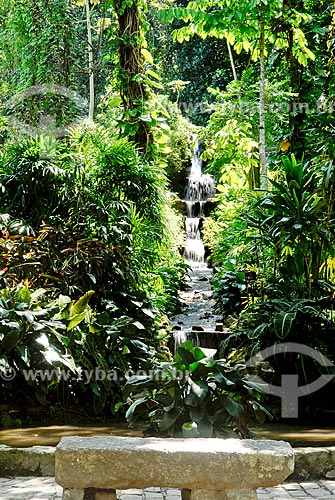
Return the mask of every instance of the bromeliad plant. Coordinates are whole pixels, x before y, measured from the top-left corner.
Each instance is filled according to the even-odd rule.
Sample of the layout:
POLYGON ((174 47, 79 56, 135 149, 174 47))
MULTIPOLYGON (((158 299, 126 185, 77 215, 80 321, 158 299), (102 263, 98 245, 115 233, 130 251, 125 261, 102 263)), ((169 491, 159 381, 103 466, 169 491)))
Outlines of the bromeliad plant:
POLYGON ((222 359, 215 360, 198 347, 195 347, 188 341, 179 346, 173 362, 160 364, 147 375, 135 375, 129 378, 124 388, 124 396, 126 404, 130 404, 126 416, 128 421, 132 423, 140 417, 146 419, 149 424, 145 432, 146 435, 168 436, 173 437, 183 436, 188 437, 250 437, 250 432, 247 427, 248 420, 251 416, 264 422, 265 414, 271 417, 260 401, 263 389, 261 385, 251 382, 236 369, 230 366, 222 359))

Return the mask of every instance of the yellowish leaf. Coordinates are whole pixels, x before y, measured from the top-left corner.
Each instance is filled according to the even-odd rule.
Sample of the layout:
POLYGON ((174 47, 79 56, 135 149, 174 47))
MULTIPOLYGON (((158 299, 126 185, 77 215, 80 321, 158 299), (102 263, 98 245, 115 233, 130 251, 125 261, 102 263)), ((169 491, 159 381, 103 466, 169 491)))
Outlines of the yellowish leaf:
POLYGON ((281 142, 280 147, 283 152, 284 152, 288 151, 290 147, 290 142, 286 139, 285 139, 281 142))
POLYGON ((153 59, 151 54, 147 49, 143 48, 141 49, 141 53, 147 63, 148 62, 149 64, 153 64, 153 59))

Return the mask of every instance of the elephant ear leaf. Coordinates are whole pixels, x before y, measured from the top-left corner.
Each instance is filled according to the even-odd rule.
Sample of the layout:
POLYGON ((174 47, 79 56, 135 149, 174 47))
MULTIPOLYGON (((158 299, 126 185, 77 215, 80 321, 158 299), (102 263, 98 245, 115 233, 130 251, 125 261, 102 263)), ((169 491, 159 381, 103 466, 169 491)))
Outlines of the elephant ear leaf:
POLYGON ((86 292, 83 296, 79 298, 77 302, 75 302, 71 308, 71 312, 72 316, 74 316, 83 313, 86 309, 89 301, 91 297, 95 292, 93 290, 89 290, 91 291, 86 292))
MULTIPOLYGON (((5 336, 0 345, 1 350, 2 350, 8 353, 14 349, 17 345, 19 341, 19 331, 17 330, 11 330, 9 333, 5 334, 5 336)), ((17 323, 16 324, 19 326, 17 323)))
POLYGON ((274 329, 276 334, 278 338, 283 339, 287 337, 291 330, 293 322, 295 321, 296 317, 296 312, 285 312, 281 311, 274 314, 274 329))

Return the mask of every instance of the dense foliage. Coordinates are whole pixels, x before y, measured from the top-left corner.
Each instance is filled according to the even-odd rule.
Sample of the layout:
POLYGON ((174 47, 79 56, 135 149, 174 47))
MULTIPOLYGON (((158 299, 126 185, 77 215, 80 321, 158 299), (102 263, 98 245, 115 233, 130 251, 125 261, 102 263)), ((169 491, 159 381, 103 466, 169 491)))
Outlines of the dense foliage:
POLYGON ((124 389, 124 395, 126 399, 130 394, 133 401, 126 414, 128 421, 133 422, 140 415, 149 418, 149 425, 145 432, 146 435, 156 435, 172 437, 252 437, 246 424, 257 419, 263 422, 266 414, 270 416, 266 410, 260 403, 260 394, 263 390, 262 386, 252 382, 242 375, 240 370, 236 370, 227 364, 224 359, 214 359, 203 352, 201 348, 193 346, 191 342, 185 342, 178 347, 173 361, 169 363, 162 363, 156 366, 151 377, 145 376, 133 376, 128 379, 124 389))
MULTIPOLYGON (((1 420, 10 424, 9 409, 37 402, 57 408, 82 407, 90 413, 111 416, 117 409, 131 420, 140 410, 151 422, 151 433, 215 435, 234 429, 244 436, 244 411, 259 410, 259 387, 252 387, 232 365, 235 358, 284 341, 300 342, 321 351, 335 362, 335 353, 331 342, 333 299, 335 281, 334 216, 334 7, 325 0, 126 0, 0 1, 0 353, 1 386, 4 407, 0 407, 1 420), (168 348, 167 319, 179 308, 178 291, 184 285, 187 267, 180 255, 184 237, 180 207, 194 133, 202 138, 204 166, 217 182, 216 205, 210 217, 204 217, 200 224, 209 264, 213 266, 216 311, 232 329, 220 352, 228 361, 207 359, 201 351, 185 345, 172 362, 168 348), (165 380, 150 380, 132 375, 137 369, 165 371, 165 380), (179 382, 171 375, 175 369, 193 373, 179 382), (24 373, 38 369, 38 376, 26 379, 24 373), (112 374, 109 378, 100 377, 99 369, 112 374), (81 379, 80 373, 93 373, 89 380, 81 379)), ((304 358, 272 360, 273 378, 294 365, 301 381, 314 378, 315 366, 305 364, 304 358)))
MULTIPOLYGON (((121 394, 122 378, 127 370, 149 367, 156 355, 169 356, 164 344, 167 339, 159 333, 166 314, 178 308, 177 292, 184 278, 185 267, 177 249, 180 218, 171 206, 164 171, 160 167, 146 163, 136 152, 134 146, 101 126, 88 125, 74 130, 65 143, 43 136, 13 138, 9 141, 1 158, 1 226, 2 231, 0 259, 3 312, 1 368, 3 375, 12 369, 22 374, 15 379, 15 392, 22 393, 21 404, 28 403, 36 395, 40 403, 93 404, 94 413, 104 409, 111 412, 121 394), (92 379, 89 384, 77 382, 78 370, 94 370, 96 366, 106 372, 116 370, 113 381, 92 379), (71 322, 70 303, 88 295, 93 294, 90 301, 93 310, 80 312, 78 322, 69 329, 66 320, 71 322), (32 390, 26 390, 22 369, 54 370, 52 380, 28 380, 32 390), (71 361, 72 382, 64 385, 61 374, 71 361), (17 316, 23 319, 19 323, 14 320, 17 316), (36 349, 40 343, 46 350, 36 349)), ((7 383, 4 376, 4 401, 10 401, 14 382, 7 383)))

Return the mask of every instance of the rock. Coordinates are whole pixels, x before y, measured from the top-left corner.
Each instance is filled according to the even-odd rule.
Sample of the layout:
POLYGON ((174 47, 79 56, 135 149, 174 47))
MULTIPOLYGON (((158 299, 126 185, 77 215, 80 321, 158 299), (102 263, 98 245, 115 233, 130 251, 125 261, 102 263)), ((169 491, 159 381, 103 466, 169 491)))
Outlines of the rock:
POLYGON ((178 331, 182 330, 182 327, 179 325, 174 325, 172 329, 174 330, 178 330, 178 331))
POLYGON ((4 445, 0 445, 0 477, 17 476, 32 476, 37 475, 45 477, 48 476, 53 476, 55 472, 55 461, 54 456, 55 452, 55 448, 50 446, 35 446, 28 448, 13 448, 4 445))
POLYGON ((334 472, 335 456, 335 447, 307 447, 303 448, 295 448, 295 470, 293 476, 292 476, 294 480, 303 480, 331 478, 335 477, 335 476, 327 476, 334 472))
POLYGON ((193 325, 192 327, 192 331, 205 331, 204 327, 200 325, 193 325))
MULTIPOLYGON (((16 449, 5 445, 0 445, 0 476, 42 476, 54 476, 55 472, 54 457, 55 448, 50 446, 36 446, 28 448, 20 448, 16 449)), ((306 481, 322 479, 335 479, 335 447, 311 447, 307 448, 294 448, 295 462, 295 469, 294 473, 290 478, 291 481, 302 480, 306 481)))
POLYGON ((224 327, 223 323, 216 323, 215 331, 223 332, 224 331, 224 327))
POLYGON ((156 486, 191 490, 190 499, 199 500, 198 491, 206 491, 206 496, 201 500, 223 498, 235 500, 244 498, 249 499, 257 498, 253 494, 258 487, 270 487, 281 483, 293 471, 294 455, 291 446, 283 441, 224 439, 210 438, 184 439, 138 438, 107 436, 83 437, 63 437, 56 450, 56 481, 65 488, 70 489, 139 489, 156 486))

